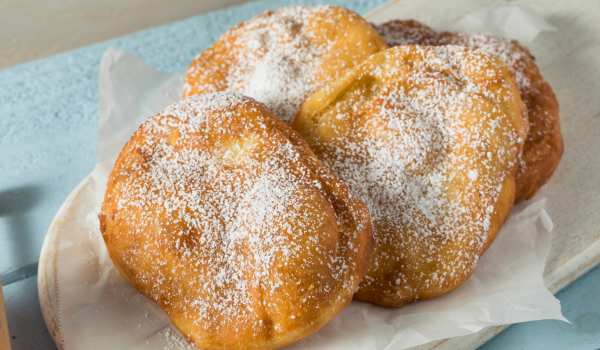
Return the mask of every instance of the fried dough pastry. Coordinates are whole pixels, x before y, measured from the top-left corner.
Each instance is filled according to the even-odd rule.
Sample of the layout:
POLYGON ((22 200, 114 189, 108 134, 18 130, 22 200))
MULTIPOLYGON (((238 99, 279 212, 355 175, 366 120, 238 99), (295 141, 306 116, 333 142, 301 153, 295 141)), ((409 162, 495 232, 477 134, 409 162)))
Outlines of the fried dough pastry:
POLYGON ((517 81, 522 99, 527 107, 530 127, 530 131, 526 140, 520 165, 516 177, 516 202, 531 198, 549 179, 557 168, 563 153, 563 144, 560 126, 557 100, 550 86, 542 77, 536 64, 535 59, 527 49, 514 40, 499 38, 489 34, 458 32, 444 32, 438 33, 427 26, 414 20, 394 20, 375 27, 389 46, 408 45, 457 45, 486 51, 496 55, 507 64, 517 81))
POLYGON ((303 102, 323 84, 338 77, 344 71, 362 62, 373 53, 389 48, 370 24, 357 14, 345 8, 333 6, 317 6, 315 7, 289 7, 267 12, 244 22, 223 34, 219 40, 210 48, 203 52, 192 61, 188 69, 183 94, 184 98, 197 94, 228 90, 238 92, 256 99, 266 104, 275 114, 288 123, 292 120, 303 102))
POLYGON ((291 126, 303 136, 319 159, 346 183, 357 197, 366 203, 371 215, 374 230, 373 247, 369 268, 355 295, 355 299, 390 307, 401 307, 410 302, 436 297, 457 288, 473 273, 479 258, 489 246, 505 221, 514 203, 515 187, 514 177, 528 127, 526 109, 520 98, 514 78, 504 63, 495 56, 486 52, 455 46, 399 46, 374 55, 343 77, 320 89, 305 102, 291 126))
POLYGON ((350 194, 347 186, 318 161, 302 138, 268 110, 261 102, 230 92, 220 92, 190 98, 170 106, 143 124, 123 149, 110 176, 100 218, 101 231, 111 258, 124 278, 163 309, 183 335, 201 349, 276 349, 314 333, 349 303, 368 265, 372 236, 369 214, 364 204, 350 194))

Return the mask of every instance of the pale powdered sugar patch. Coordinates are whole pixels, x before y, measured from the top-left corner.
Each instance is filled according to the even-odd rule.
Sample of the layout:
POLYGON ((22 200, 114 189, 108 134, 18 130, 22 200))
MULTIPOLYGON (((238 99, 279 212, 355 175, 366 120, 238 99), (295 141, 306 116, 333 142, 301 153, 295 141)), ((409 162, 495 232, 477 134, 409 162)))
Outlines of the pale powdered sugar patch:
MULTIPOLYGON (((324 14, 323 18, 327 21, 327 13, 331 10, 330 6, 301 7, 285 7, 268 16, 257 16, 241 28, 234 29, 227 33, 228 38, 233 38, 232 47, 245 48, 235 56, 237 60, 232 66, 226 78, 228 89, 252 97, 265 104, 278 116, 286 122, 291 121, 303 103, 316 89, 315 77, 319 74, 318 59, 323 52, 329 51, 330 43, 320 44, 309 36, 307 27, 314 16, 318 14, 324 14)), ((201 74, 192 71, 187 74, 201 74)), ((190 89, 189 85, 184 88, 190 89)))
POLYGON ((313 40, 307 36, 304 27, 308 25, 311 18, 318 12, 326 12, 330 7, 324 6, 316 7, 288 7, 277 12, 277 16, 270 17, 253 21, 236 40, 236 45, 246 46, 251 49, 240 66, 235 67, 228 76, 228 82, 231 89, 252 97, 264 103, 277 115, 287 122, 291 121, 303 102, 316 88, 314 77, 317 72, 317 57, 329 48, 316 46, 313 40))
POLYGON ((164 348, 164 350, 197 350, 198 348, 192 345, 185 340, 181 335, 174 332, 168 328, 163 331, 159 333, 167 339, 168 343, 164 348))

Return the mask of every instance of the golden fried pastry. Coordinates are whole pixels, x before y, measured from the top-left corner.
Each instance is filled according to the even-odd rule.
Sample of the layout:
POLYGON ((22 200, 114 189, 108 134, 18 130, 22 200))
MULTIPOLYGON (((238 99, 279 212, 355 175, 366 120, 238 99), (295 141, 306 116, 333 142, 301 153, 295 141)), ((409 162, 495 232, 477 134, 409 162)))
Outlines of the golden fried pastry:
POLYGON ((315 7, 289 7, 257 16, 235 27, 222 35, 216 43, 193 60, 188 69, 183 94, 184 98, 197 94, 228 90, 238 92, 256 99, 264 103, 278 116, 286 122, 291 121, 304 101, 323 84, 338 77, 342 72, 362 62, 372 54, 388 48, 372 26, 357 14, 344 8, 333 6, 317 6, 315 7))
POLYGON ((550 86, 542 77, 531 53, 524 47, 514 40, 499 38, 489 34, 458 32, 446 32, 438 33, 425 25, 413 20, 394 20, 375 27, 389 46, 406 45, 457 45, 486 51, 496 55, 506 63, 516 79, 522 99, 527 107, 530 127, 530 131, 526 140, 520 165, 516 177, 516 202, 531 198, 550 178, 559 164, 563 151, 563 145, 558 112, 558 103, 550 86))
POLYGON ((111 258, 124 278, 163 309, 183 335, 201 349, 275 349, 306 337, 320 328, 350 302, 368 264, 372 231, 368 210, 363 203, 351 196, 348 187, 319 162, 303 139, 259 102, 228 91, 189 98, 173 105, 143 124, 123 149, 110 176, 100 218, 101 231, 111 258))
POLYGON ((374 230, 373 247, 369 268, 355 295, 355 299, 390 307, 401 307, 410 302, 436 297, 457 288, 473 273, 478 260, 494 239, 507 217, 514 203, 515 187, 514 177, 528 127, 526 110, 513 77, 506 65, 495 56, 486 52, 455 46, 399 46, 374 55, 343 77, 320 89, 305 102, 291 126, 303 136, 321 161, 348 184, 353 194, 366 203, 371 215, 374 230))

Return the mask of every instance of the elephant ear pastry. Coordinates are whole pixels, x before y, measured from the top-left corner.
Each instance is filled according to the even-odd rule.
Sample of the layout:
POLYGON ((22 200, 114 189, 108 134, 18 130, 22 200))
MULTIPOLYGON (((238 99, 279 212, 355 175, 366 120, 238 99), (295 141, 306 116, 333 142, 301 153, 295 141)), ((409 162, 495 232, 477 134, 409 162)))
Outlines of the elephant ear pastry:
POLYGON ((346 183, 357 197, 366 203, 371 215, 374 230, 373 247, 369 268, 355 295, 355 299, 392 307, 400 307, 410 302, 436 297, 457 288, 473 273, 479 258, 493 241, 513 206, 515 193, 515 175, 528 130, 527 114, 514 78, 505 64, 493 54, 455 46, 398 46, 374 55, 339 79, 319 90, 306 101, 291 126, 305 138, 319 159, 346 183))
POLYGON ((162 308, 185 337, 201 349, 274 349, 290 344, 315 332, 349 303, 368 265, 372 236, 371 222, 365 205, 350 194, 347 186, 318 161, 304 140, 264 106, 252 99, 229 91, 192 97, 170 106, 141 126, 123 149, 110 176, 100 216, 101 231, 110 256, 119 271, 135 288, 162 308))
POLYGON ((183 95, 184 98, 197 94, 228 90, 238 92, 256 99, 264 103, 278 116, 286 122, 291 122, 302 104, 312 93, 325 83, 340 76, 343 72, 366 60, 370 55, 389 48, 369 23, 353 11, 338 6, 299 6, 282 8, 274 12, 270 11, 244 22, 228 31, 211 47, 196 57, 191 63, 187 72, 183 95))

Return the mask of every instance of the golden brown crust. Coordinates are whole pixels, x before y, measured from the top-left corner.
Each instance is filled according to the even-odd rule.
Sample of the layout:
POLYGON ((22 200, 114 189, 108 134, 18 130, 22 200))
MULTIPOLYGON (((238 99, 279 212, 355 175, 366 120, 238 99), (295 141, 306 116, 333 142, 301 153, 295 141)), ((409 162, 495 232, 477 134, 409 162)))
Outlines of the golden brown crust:
POLYGON ((243 96, 231 93, 217 93, 191 97, 168 108, 142 125, 123 149, 110 176, 99 220, 102 233, 110 256, 121 274, 139 291, 154 301, 166 312, 183 335, 201 349, 274 349, 290 344, 315 332, 349 303, 368 265, 372 234, 369 214, 364 204, 351 195, 347 186, 318 161, 306 143, 262 104, 243 96))
POLYGON ((509 67, 516 78, 520 91, 521 97, 528 110, 530 129, 524 148, 521 163, 516 175, 516 202, 532 198, 535 194, 549 179, 557 168, 563 153, 563 143, 559 119, 558 102, 551 88, 541 75, 533 57, 527 49, 514 40, 503 39, 488 34, 457 32, 444 32, 438 33, 427 26, 414 20, 394 20, 375 27, 390 46, 405 45, 458 45, 486 51, 499 56, 509 67))
POLYGON ((355 299, 390 307, 399 307, 414 301, 432 298, 451 291, 463 283, 473 273, 478 259, 489 246, 505 221, 514 203, 515 187, 514 178, 528 127, 526 109, 520 98, 516 83, 505 64, 489 53, 459 47, 399 46, 377 54, 339 79, 319 90, 306 101, 291 126, 303 136, 321 161, 347 183, 353 193, 368 205, 374 228, 374 241, 369 268, 355 295, 355 299))
POLYGON ((186 77, 183 96, 185 98, 193 95, 226 90, 238 92, 256 99, 264 103, 278 116, 287 122, 291 121, 306 98, 327 81, 337 78, 342 72, 362 62, 372 54, 388 48, 376 31, 356 13, 341 7, 331 6, 317 6, 313 7, 289 7, 267 12, 251 19, 226 32, 212 47, 203 52, 191 62, 186 77))
MULTIPOLYGON (((532 198, 542 186, 546 184, 557 168, 564 150, 559 118, 559 106, 553 91, 548 83, 540 75, 536 68, 529 70, 532 89, 528 92, 520 94, 528 109, 530 131, 527 137, 523 151, 521 165, 518 170, 516 176, 517 193, 516 202, 532 198)), ((532 59, 531 64, 535 64, 532 59)))

